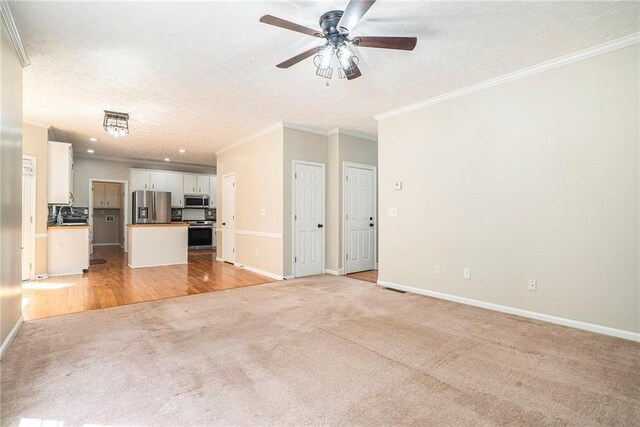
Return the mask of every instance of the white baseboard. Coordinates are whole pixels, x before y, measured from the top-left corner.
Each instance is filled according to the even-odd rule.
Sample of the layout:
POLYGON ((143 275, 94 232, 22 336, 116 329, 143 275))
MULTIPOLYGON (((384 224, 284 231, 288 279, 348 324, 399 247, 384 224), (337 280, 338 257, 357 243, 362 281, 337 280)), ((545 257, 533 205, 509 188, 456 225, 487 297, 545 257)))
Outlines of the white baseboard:
POLYGON ((273 273, 253 267, 244 265, 240 263, 233 264, 237 267, 242 268, 255 273, 278 280, 283 280, 284 278, 283 276, 277 275, 273 273))
POLYGON ((5 340, 0 347, 0 360, 3 359, 6 352, 11 344, 18 333, 22 325, 24 320, 22 316, 21 316, 16 323, 10 332, 5 340))
POLYGON ((327 274, 338 276, 340 276, 344 275, 344 270, 342 269, 336 270, 326 269, 323 271, 327 274))
POLYGON ((55 277, 71 275, 80 275, 84 274, 83 271, 79 271, 81 272, 72 272, 64 273, 48 274, 47 278, 55 277))
POLYGON ((427 296, 496 311, 520 316, 548 322, 583 330, 630 340, 640 342, 640 333, 633 332, 595 324, 534 312, 502 305, 467 298, 413 287, 398 284, 381 280, 378 280, 378 284, 382 286, 395 289, 427 296))
POLYGON ((286 276, 285 275, 284 280, 293 280, 296 278, 292 275, 288 275, 290 276, 286 276))
POLYGON ((36 275, 36 280, 40 280, 47 279, 49 277, 48 274, 44 273, 46 274, 42 274, 36 275))

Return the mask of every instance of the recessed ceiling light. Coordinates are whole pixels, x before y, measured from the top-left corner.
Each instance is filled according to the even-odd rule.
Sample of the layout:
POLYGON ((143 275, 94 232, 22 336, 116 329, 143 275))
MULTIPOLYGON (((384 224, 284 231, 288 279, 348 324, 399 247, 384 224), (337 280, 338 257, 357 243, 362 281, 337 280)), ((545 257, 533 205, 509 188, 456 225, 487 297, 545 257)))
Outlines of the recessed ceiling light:
POLYGON ((92 149, 88 149, 87 152, 90 153, 94 153, 96 152, 92 149))
POLYGON ((90 136, 89 141, 94 142, 98 142, 98 139, 94 137, 91 137, 90 136))
POLYGON ((184 149, 179 149, 178 151, 181 153, 186 153, 186 150, 184 149))
POLYGON ((170 160, 170 158, 164 158, 165 163, 166 162, 169 162, 170 160))

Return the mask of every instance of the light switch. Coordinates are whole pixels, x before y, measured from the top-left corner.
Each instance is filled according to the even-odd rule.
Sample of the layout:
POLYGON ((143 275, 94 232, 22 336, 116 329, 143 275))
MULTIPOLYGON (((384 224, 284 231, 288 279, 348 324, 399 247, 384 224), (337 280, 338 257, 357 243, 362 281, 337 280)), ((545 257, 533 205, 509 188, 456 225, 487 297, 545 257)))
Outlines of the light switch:
POLYGON ((266 216, 266 209, 262 208, 261 210, 260 208, 260 215, 262 216, 266 216))
POLYGON ((388 216, 394 217, 398 216, 398 209, 396 208, 389 208, 388 211, 388 216))
POLYGON ((396 191, 402 190, 402 181, 396 181, 395 183, 394 181, 393 189, 396 191))

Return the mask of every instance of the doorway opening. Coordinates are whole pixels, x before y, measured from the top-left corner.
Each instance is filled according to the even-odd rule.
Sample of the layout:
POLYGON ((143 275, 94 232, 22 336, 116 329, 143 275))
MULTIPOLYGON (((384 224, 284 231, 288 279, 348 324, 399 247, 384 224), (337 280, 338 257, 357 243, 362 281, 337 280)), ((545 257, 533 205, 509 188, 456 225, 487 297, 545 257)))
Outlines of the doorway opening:
POLYGON ((222 220, 221 226, 222 232, 222 241, 223 245, 222 260, 229 263, 234 264, 236 260, 236 251, 235 247, 236 243, 235 235, 236 231, 235 218, 236 191, 235 186, 235 173, 231 173, 223 176, 222 201, 223 199, 222 220))
MULTIPOLYGON (((128 201, 126 196, 128 192, 128 181, 95 179, 91 178, 90 183, 89 209, 90 241, 90 251, 92 260, 101 259, 94 254, 94 247, 110 247, 111 251, 126 252, 127 248, 128 201)), ((96 263, 102 261, 91 261, 92 265, 96 263)))

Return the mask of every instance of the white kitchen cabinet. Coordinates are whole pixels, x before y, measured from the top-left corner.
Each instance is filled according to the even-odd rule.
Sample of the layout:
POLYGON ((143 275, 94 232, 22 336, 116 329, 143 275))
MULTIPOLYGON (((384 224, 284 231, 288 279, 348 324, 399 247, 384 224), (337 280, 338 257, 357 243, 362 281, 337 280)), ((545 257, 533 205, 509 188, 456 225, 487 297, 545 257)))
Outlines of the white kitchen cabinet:
POLYGON ((142 190, 151 190, 149 185, 150 175, 150 171, 146 170, 140 170, 132 169, 130 172, 130 192, 142 190))
POLYGON ((153 171, 149 173, 149 183, 151 191, 166 191, 167 185, 167 173, 153 171))
POLYGON ((206 195, 210 194, 209 193, 210 183, 209 178, 211 178, 207 175, 199 175, 196 177, 197 189, 197 194, 206 195))
POLYGON ((180 208, 184 207, 184 175, 180 173, 166 173, 166 191, 171 192, 171 206, 175 208, 180 208))
POLYGON ((47 268, 49 276, 76 274, 81 274, 85 270, 89 268, 89 226, 48 226, 47 251, 47 268))
POLYGON ((111 209, 120 209, 120 185, 115 183, 107 183, 97 182, 93 184, 93 204, 94 208, 111 209))
POLYGON ((216 198, 217 188, 216 190, 217 182, 217 177, 215 176, 210 176, 209 179, 209 186, 210 208, 216 208, 216 198))
POLYGON ((188 174, 184 174, 184 194, 197 194, 197 176, 195 175, 188 174))
POLYGON ((69 205, 73 203, 73 153, 71 144, 49 141, 48 146, 48 204, 69 205))

